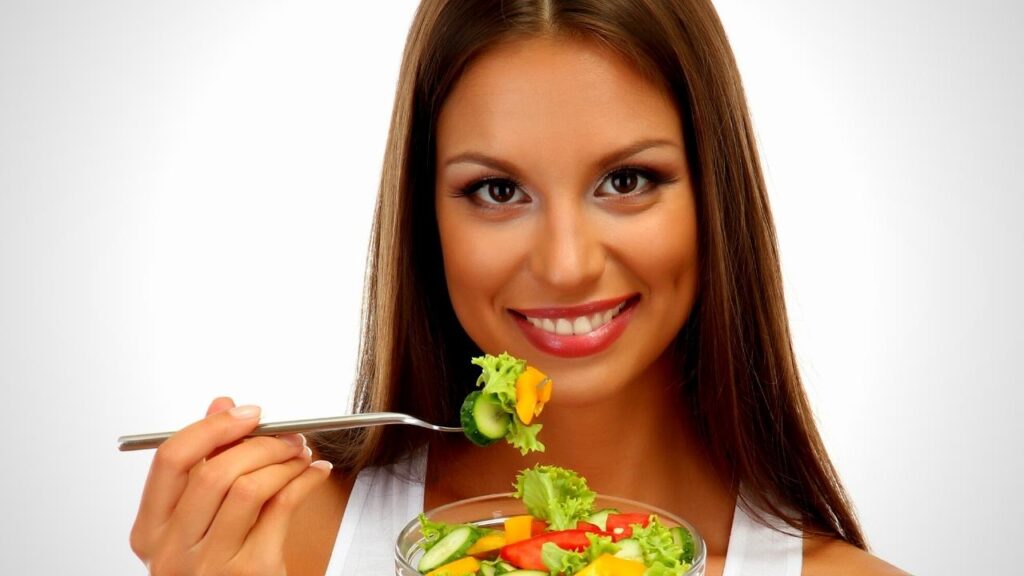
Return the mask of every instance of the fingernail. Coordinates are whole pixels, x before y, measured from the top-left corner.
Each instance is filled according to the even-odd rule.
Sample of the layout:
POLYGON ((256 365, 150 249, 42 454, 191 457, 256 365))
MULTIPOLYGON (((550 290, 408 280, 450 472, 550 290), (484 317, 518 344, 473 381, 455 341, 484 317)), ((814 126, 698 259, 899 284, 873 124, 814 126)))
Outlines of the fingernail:
POLYGON ((331 462, 324 460, 318 460, 311 463, 310 466, 329 471, 333 469, 333 465, 331 462))
POLYGON ((244 405, 242 406, 237 406, 229 409, 229 414, 233 417, 240 420, 250 419, 258 417, 261 411, 258 406, 250 405, 244 405))
POLYGON ((306 440, 304 436, 300 434, 289 434, 278 437, 283 441, 295 447, 306 446, 306 440))
POLYGON ((308 446, 304 448, 304 453, 307 458, 312 456, 312 452, 310 448, 308 446))

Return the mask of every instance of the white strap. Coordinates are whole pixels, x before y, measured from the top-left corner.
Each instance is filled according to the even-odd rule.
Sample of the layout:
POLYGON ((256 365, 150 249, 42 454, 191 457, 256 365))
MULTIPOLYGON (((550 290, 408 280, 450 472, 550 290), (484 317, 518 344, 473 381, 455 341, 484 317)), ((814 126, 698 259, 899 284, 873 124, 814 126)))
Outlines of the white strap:
POLYGON ((420 451, 389 467, 376 467, 363 469, 357 476, 344 513, 335 546, 326 574, 334 576, 361 576, 394 573, 394 544, 397 536, 407 523, 423 510, 426 451, 420 451))
MULTIPOLYGON (((802 568, 802 537, 783 533, 757 522, 737 503, 734 514, 729 543, 722 576, 800 576, 802 568)), ((767 520, 789 532, 794 530, 775 518, 768 515, 767 520)))

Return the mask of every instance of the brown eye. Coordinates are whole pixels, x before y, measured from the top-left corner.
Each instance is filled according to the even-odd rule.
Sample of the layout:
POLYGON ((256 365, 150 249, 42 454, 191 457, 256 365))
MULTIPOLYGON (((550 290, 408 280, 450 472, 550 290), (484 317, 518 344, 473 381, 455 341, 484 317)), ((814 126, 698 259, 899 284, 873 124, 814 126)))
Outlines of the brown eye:
POLYGON ((635 190, 637 186, 639 178, 635 171, 620 171, 611 175, 611 184, 614 190, 620 194, 627 194, 635 190))
POLYGON ((530 199, 522 189, 520 184, 513 180, 506 178, 489 178, 470 184, 460 194, 480 205, 492 207, 517 204, 529 203, 530 199))
POLYGON ((516 192, 516 188, 514 184, 508 181, 501 180, 493 181, 487 183, 487 193, 491 200, 496 203, 506 203, 513 199, 516 192))
POLYGON ((608 174, 594 194, 601 197, 634 196, 640 195, 652 190, 665 181, 649 171, 636 168, 621 168, 608 174))

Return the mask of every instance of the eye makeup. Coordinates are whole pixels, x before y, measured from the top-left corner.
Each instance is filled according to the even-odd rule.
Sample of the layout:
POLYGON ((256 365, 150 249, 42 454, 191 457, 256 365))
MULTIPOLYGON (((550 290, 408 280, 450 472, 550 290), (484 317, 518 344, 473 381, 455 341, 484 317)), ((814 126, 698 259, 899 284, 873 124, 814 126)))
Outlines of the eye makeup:
MULTIPOLYGON (((530 201, 529 196, 525 193, 523 184, 517 179, 511 176, 494 174, 475 179, 453 191, 452 197, 465 197, 479 204, 485 204, 491 206, 526 203, 530 201), (493 201, 482 199, 483 187, 489 185, 505 185, 513 188, 512 197, 504 201, 498 199, 491 195, 493 201), (522 195, 526 201, 512 202, 518 193, 522 195)), ((600 180, 595 192, 600 189, 613 177, 617 175, 628 174, 634 175, 647 181, 646 185, 639 189, 615 194, 597 194, 601 197, 613 197, 638 196, 652 191, 665 184, 673 182, 679 179, 665 176, 661 171, 639 165, 630 164, 618 166, 606 172, 600 180)))

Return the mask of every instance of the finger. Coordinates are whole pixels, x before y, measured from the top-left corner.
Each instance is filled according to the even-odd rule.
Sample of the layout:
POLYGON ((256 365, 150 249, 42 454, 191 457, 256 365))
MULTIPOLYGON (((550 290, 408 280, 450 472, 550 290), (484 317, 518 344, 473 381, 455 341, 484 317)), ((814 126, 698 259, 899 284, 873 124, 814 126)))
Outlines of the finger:
POLYGON ((283 550, 293 514, 300 503, 317 487, 330 477, 331 463, 323 459, 314 462, 300 475, 290 482, 266 503, 257 521, 252 529, 240 554, 257 556, 266 552, 283 550))
POLYGON ((259 437, 250 439, 228 450, 197 467, 180 499, 169 524, 180 544, 190 546, 201 540, 213 521, 229 490, 238 479, 263 468, 285 462, 305 452, 305 437, 294 434, 280 437, 259 437))
MULTIPOLYGON (((212 401, 207 411, 207 416, 209 416, 233 408, 235 405, 232 399, 228 397, 218 397, 212 401)), ((237 442, 233 442, 217 448, 205 458, 209 459, 219 454, 225 450, 237 444, 237 442)))
POLYGON ((308 469, 310 465, 309 453, 305 453, 282 464, 268 466, 238 478, 232 485, 230 489, 200 545, 218 557, 225 560, 234 556, 242 546, 248 534, 256 522, 265 503, 283 489, 286 485, 308 469), (218 548, 216 552, 211 551, 212 546, 218 548))
POLYGON ((210 416, 236 406, 230 397, 218 397, 213 400, 207 410, 206 416, 210 416))
POLYGON ((219 446, 225 445, 242 438, 258 425, 260 409, 254 406, 241 406, 217 413, 192 424, 176 433, 159 447, 150 467, 133 532, 137 530, 144 533, 154 532, 169 520, 188 483, 189 471, 219 446))

